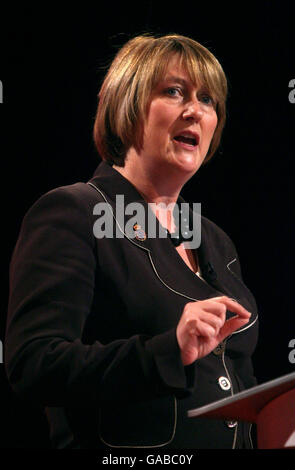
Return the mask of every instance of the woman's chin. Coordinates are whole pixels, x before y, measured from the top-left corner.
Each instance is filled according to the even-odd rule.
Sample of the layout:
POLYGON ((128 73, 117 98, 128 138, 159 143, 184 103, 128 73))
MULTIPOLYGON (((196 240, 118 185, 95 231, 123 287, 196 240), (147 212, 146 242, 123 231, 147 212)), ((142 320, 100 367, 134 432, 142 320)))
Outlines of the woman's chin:
POLYGON ((177 154, 175 157, 175 164, 176 162, 178 169, 188 173, 194 173, 198 170, 201 165, 202 162, 200 156, 195 154, 189 153, 180 153, 182 154, 177 154))

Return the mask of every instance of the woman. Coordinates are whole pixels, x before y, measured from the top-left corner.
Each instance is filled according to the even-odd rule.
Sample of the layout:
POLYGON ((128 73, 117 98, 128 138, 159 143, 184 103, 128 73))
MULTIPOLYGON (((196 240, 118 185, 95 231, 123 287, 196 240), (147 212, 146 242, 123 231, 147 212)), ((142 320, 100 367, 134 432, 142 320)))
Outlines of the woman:
MULTIPOLYGON (((6 368, 11 385, 23 398, 44 405, 48 416, 53 447, 60 448, 139 447, 152 448, 250 448, 251 440, 248 424, 208 419, 189 419, 186 411, 225 397, 254 385, 251 357, 257 340, 257 311, 254 298, 243 282, 235 247, 226 234, 208 219, 201 217, 202 242, 196 250, 187 240, 173 237, 183 219, 174 218, 169 208, 179 209, 184 202, 179 194, 183 186, 214 153, 219 143, 225 119, 226 79, 219 63, 208 50, 193 40, 177 35, 159 37, 143 36, 132 39, 117 54, 101 87, 94 131, 95 141, 102 160, 89 184, 79 183, 50 191, 38 200, 25 216, 11 264, 11 283, 6 342, 6 368), (143 219, 134 221, 130 210, 135 203, 143 209, 143 219), (101 211, 102 206, 105 212, 103 222, 108 228, 107 236, 102 236, 101 211), (158 231, 156 237, 149 235, 152 220, 158 231), (124 200, 123 212, 117 204, 117 195, 124 200), (133 228, 127 233, 128 222, 133 228)), ((190 212, 188 227, 192 226, 193 216, 190 212)), ((193 225, 193 234, 199 229, 193 225)))

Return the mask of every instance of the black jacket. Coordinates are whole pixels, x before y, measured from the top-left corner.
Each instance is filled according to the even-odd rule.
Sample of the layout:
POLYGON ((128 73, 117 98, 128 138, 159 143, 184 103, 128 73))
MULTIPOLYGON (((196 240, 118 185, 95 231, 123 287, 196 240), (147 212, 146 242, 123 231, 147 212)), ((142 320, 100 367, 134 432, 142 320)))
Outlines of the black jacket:
POLYGON ((225 448, 250 446, 248 435, 249 426, 241 423, 233 428, 221 420, 187 418, 187 411, 255 385, 251 360, 257 339, 257 310, 254 298, 243 282, 236 249, 228 236, 212 222, 202 216, 202 240, 198 255, 203 281, 188 268, 168 238, 130 239, 122 233, 122 223, 116 224, 115 194, 123 194, 126 204, 137 201, 148 207, 135 188, 121 175, 106 163, 100 163, 91 182, 95 187, 84 183, 58 188, 42 196, 26 214, 11 262, 9 307, 6 337, 6 370, 13 388, 22 398, 46 406, 53 446, 58 447, 94 448, 108 446, 182 448, 225 448), (222 294, 233 297, 252 313, 249 323, 233 334, 216 350, 188 367, 182 367, 175 331, 185 304, 190 301, 207 299, 222 294), (96 203, 107 201, 114 210, 114 228, 121 233, 121 237, 97 239, 92 228, 98 217, 93 213, 96 203), (222 389, 218 380, 225 376, 232 384, 229 390, 222 389))

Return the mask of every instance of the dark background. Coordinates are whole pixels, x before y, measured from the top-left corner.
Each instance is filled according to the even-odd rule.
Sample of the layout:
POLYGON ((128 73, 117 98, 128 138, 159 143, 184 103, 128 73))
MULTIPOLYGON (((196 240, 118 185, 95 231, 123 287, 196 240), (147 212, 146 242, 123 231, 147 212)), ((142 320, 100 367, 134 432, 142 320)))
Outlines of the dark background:
MULTIPOLYGON (((260 339, 254 358, 255 372, 260 383, 294 371, 295 365, 289 362, 289 341, 295 337, 293 280, 294 276, 294 141, 295 105, 288 101, 290 79, 295 79, 294 14, 291 2, 265 1, 235 5, 225 1, 218 7, 211 3, 199 5, 196 1, 176 2, 142 1, 137 3, 123 2, 100 2, 96 8, 72 4, 68 10, 50 6, 2 8, 0 80, 3 84, 3 104, 0 104, 1 199, 3 244, 2 251, 1 339, 4 343, 8 288, 8 265, 24 214, 39 196, 54 187, 88 180, 99 161, 92 139, 92 129, 97 101, 97 93, 106 68, 119 46, 135 35, 145 32, 182 34, 192 37, 210 49, 221 62, 229 80, 228 118, 220 149, 211 162, 202 168, 182 191, 188 202, 202 202, 202 213, 220 225, 230 236, 238 249, 245 281, 256 297, 260 314, 260 339)), ((49 447, 46 420, 39 409, 20 403, 12 394, 5 378, 4 364, 0 364, 1 384, 1 448, 45 448, 49 447)))

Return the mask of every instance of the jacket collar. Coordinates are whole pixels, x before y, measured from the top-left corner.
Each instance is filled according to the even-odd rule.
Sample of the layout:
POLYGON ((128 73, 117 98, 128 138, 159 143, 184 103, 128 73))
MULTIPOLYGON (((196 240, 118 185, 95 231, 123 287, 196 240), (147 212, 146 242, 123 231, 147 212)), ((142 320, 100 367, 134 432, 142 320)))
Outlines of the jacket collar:
POLYGON ((98 185, 108 196, 115 204, 116 195, 123 194, 125 199, 125 204, 127 204, 138 201, 140 202, 144 202, 143 198, 134 186, 124 177, 109 164, 103 160, 97 167, 91 180, 91 182, 98 185))
MULTIPOLYGON (((128 204, 138 203, 143 207, 145 216, 144 224, 144 228, 147 232, 147 236, 145 240, 145 244, 149 249, 153 248, 153 240, 159 237, 148 237, 149 233, 148 229, 151 228, 151 222, 156 229, 156 234, 160 234, 160 238, 166 238, 166 230, 161 225, 148 204, 137 190, 132 183, 131 183, 108 163, 102 162, 97 168, 90 182, 103 191, 108 200, 114 209, 116 209, 116 197, 120 195, 124 197, 124 210, 128 204)), ((124 219, 125 223, 129 221, 133 214, 130 215, 124 214, 124 219)), ((142 241, 137 242, 135 238, 135 244, 141 247, 144 245, 142 241)), ((183 198, 179 195, 178 203, 180 204, 185 202, 183 198)), ((189 217, 192 221, 193 212, 189 209, 189 217)), ((170 245, 172 241, 168 239, 170 245)))

